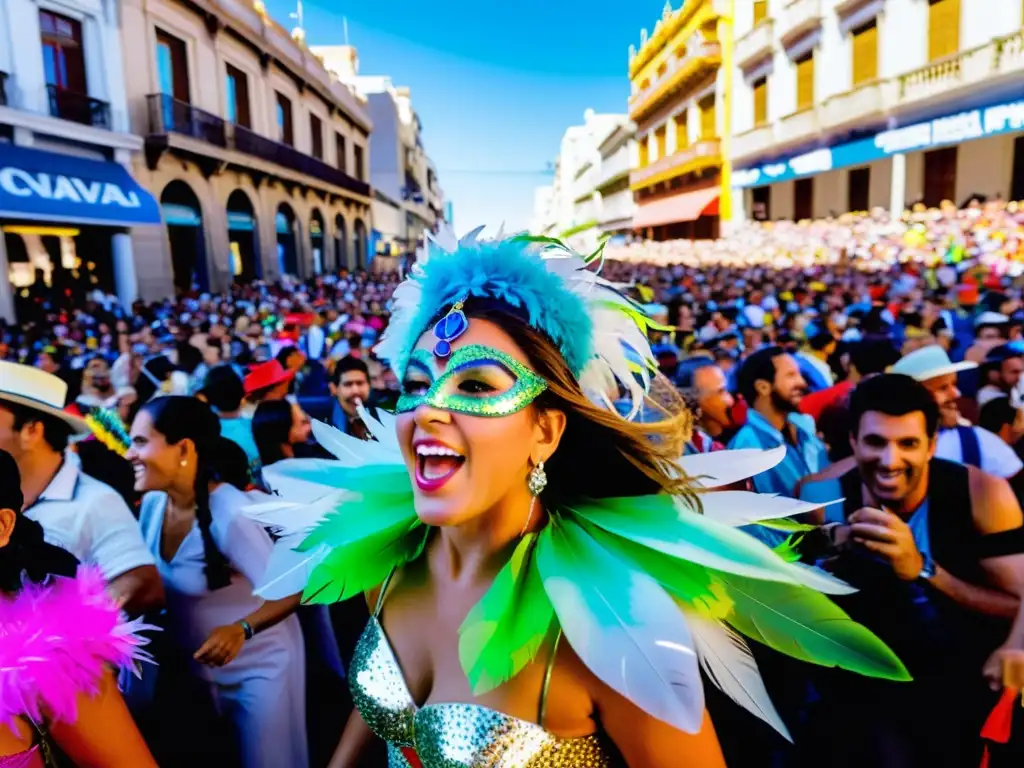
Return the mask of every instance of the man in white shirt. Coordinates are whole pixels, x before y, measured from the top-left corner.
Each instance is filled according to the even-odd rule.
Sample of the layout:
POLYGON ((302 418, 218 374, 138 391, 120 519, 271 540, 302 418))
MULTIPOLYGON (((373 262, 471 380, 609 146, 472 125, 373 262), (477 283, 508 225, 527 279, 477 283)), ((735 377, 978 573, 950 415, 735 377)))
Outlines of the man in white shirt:
POLYGON ((43 528, 46 541, 72 553, 79 561, 97 566, 107 580, 112 594, 123 603, 124 610, 131 616, 137 616, 162 605, 164 598, 163 588, 153 557, 144 541, 138 524, 122 497, 109 486, 83 473, 75 456, 66 453, 71 435, 89 434, 86 422, 60 409, 66 394, 66 384, 55 376, 22 365, 0 362, 0 448, 11 454, 19 468, 26 517, 38 521, 43 528))
POLYGON ((890 372, 908 375, 920 382, 930 391, 940 409, 940 424, 935 457, 974 466, 988 473, 1008 480, 1016 477, 1024 468, 1024 464, 1012 449, 996 435, 980 427, 971 425, 961 418, 957 402, 961 395, 957 385, 957 373, 977 367, 975 363, 966 361, 958 363, 951 362, 945 350, 934 344, 907 354, 891 368, 890 372))

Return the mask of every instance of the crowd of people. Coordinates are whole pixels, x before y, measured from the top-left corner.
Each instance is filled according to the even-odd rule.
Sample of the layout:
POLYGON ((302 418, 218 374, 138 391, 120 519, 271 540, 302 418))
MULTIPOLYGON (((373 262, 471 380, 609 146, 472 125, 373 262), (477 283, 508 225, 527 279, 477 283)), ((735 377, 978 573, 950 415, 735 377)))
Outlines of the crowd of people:
MULTIPOLYGON (((659 380, 673 384, 694 418, 685 454, 786 447, 782 460, 738 487, 805 500, 807 513, 787 525, 745 524, 742 530, 788 557, 824 567, 859 590, 836 602, 896 652, 914 678, 910 684, 882 681, 797 663, 767 642, 752 649, 779 714, 794 738, 791 745, 729 702, 707 699, 728 766, 959 766, 1019 764, 1024 730, 985 726, 1001 688, 1024 688, 1024 534, 1024 208, 998 202, 911 212, 898 221, 879 211, 823 221, 750 225, 717 242, 634 243, 605 250, 602 274, 647 311, 659 380)), ((374 439, 372 417, 395 410, 409 386, 374 350, 388 325, 401 275, 342 272, 301 283, 235 285, 223 295, 197 294, 124 308, 100 292, 78 307, 42 295, 28 321, 0 328, 0 488, 21 488, 17 499, 0 498, 0 554, 4 545, 5 507, 42 528, 34 548, 51 547, 97 569, 126 615, 161 626, 151 646, 158 663, 124 685, 125 700, 158 765, 343 766, 334 751, 353 706, 346 678, 370 612, 361 596, 329 606, 301 604, 297 594, 269 600, 254 595, 274 557, 279 531, 244 510, 275 500, 267 473, 290 458, 331 458, 337 447, 317 442, 310 424, 319 420, 360 441, 374 439), (119 417, 107 430, 106 410, 119 417)), ((120 758, 96 765, 147 765, 130 737, 120 758)), ((82 755, 80 738, 54 733, 57 748, 82 755)), ((363 764, 387 764, 381 743, 363 764)), ((37 740, 25 729, 16 732, 26 750, 37 740)), ((0 728, 0 766, 8 744, 0 728)))

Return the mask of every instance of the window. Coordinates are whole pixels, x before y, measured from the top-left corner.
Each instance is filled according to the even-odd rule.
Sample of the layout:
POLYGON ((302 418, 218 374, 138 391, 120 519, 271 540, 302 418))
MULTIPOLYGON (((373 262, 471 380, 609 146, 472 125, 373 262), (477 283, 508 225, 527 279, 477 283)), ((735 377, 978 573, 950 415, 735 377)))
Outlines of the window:
POLYGON ((813 204, 814 178, 803 178, 795 180, 794 189, 794 220, 798 221, 806 219, 811 219, 813 215, 813 204))
POLYGON ((337 158, 336 162, 338 169, 347 174, 346 139, 341 133, 336 133, 336 154, 337 158))
POLYGON ((850 169, 848 176, 848 210, 853 211, 865 211, 869 210, 870 180, 870 166, 850 169))
POLYGON ((689 141, 687 117, 687 112, 685 109, 675 116, 676 136, 676 150, 681 150, 689 147, 689 141))
POLYGON ((756 221, 766 221, 770 219, 771 186, 762 186, 752 189, 752 203, 751 210, 752 218, 756 221))
POLYGON ((956 193, 958 147, 953 146, 926 152, 924 156, 924 204, 929 207, 937 207, 944 201, 953 201, 956 193))
POLYGON ((660 159, 666 156, 666 142, 667 126, 663 125, 655 131, 657 159, 660 159))
POLYGON ((646 136, 638 140, 638 147, 639 153, 638 168, 643 168, 649 165, 649 143, 648 136, 646 136))
POLYGON ((796 61, 797 93, 797 110, 809 109, 814 103, 815 74, 814 63, 814 49, 796 61))
POLYGON ((45 75, 47 84, 59 90, 80 94, 87 94, 81 25, 78 21, 47 11, 40 11, 41 40, 45 75))
POLYGON ((767 14, 767 0, 754 0, 753 5, 753 24, 756 25, 766 18, 767 14))
POLYGON ((365 174, 364 161, 364 151, 363 147, 357 144, 353 144, 354 170, 355 178, 361 181, 365 181, 364 172, 365 174))
POLYGON ((315 115, 311 114, 310 119, 311 145, 311 153, 315 158, 323 160, 323 127, 321 119, 315 115))
POLYGON ((282 94, 276 93, 276 121, 278 132, 277 140, 290 146, 294 146, 294 138, 292 120, 292 106, 290 100, 282 94))
POLYGON ((852 32, 852 85, 856 86, 874 80, 878 77, 878 34, 877 19, 874 19, 852 32))
POLYGON ((1012 168, 1011 189, 1011 200, 1020 201, 1024 201, 1024 136, 1019 136, 1015 139, 1014 146, 1014 156, 1012 168))
POLYGON ((227 63, 226 89, 227 109, 227 117, 228 121, 246 128, 251 128, 250 106, 247 79, 246 73, 227 63))
POLYGON ((701 100, 698 104, 700 116, 700 136, 702 140, 707 140, 715 138, 717 134, 716 117, 716 98, 713 92, 701 100))
POLYGON ((959 51, 960 5, 960 0, 929 0, 928 28, 928 41, 929 61, 934 61, 953 54, 959 51))
POLYGON ((755 126, 760 126, 768 122, 768 86, 767 77, 763 77, 753 83, 754 117, 754 122, 755 126))

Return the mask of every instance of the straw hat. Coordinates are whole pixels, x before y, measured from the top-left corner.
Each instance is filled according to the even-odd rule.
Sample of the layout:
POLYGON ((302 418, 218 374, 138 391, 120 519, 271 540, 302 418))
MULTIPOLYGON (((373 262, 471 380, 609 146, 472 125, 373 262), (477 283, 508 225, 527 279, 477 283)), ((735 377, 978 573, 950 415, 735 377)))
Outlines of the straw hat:
POLYGON ((5 401, 25 406, 39 412, 64 421, 76 435, 91 435, 91 430, 85 420, 65 411, 68 387, 66 383, 58 377, 34 367, 16 363, 0 361, 0 402, 5 401))

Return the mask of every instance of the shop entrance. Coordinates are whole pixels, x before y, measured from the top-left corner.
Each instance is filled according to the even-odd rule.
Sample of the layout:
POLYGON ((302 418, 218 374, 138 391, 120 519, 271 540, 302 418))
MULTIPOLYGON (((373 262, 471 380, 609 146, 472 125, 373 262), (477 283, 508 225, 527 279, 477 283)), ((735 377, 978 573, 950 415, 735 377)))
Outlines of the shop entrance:
POLYGON ((183 181, 177 180, 168 184, 161 195, 160 202, 169 242, 175 292, 179 295, 195 291, 202 292, 209 290, 209 279, 207 267, 204 229, 199 201, 190 186, 183 181))
POLYGON ((300 276, 297 249, 296 225, 294 213, 290 206, 283 203, 279 206, 276 217, 278 268, 281 275, 300 276))
POLYGON ((258 237, 258 229, 253 207, 248 195, 240 189, 232 192, 227 201, 227 215, 229 242, 229 267, 235 283, 248 283, 262 277, 262 270, 259 256, 258 237))

